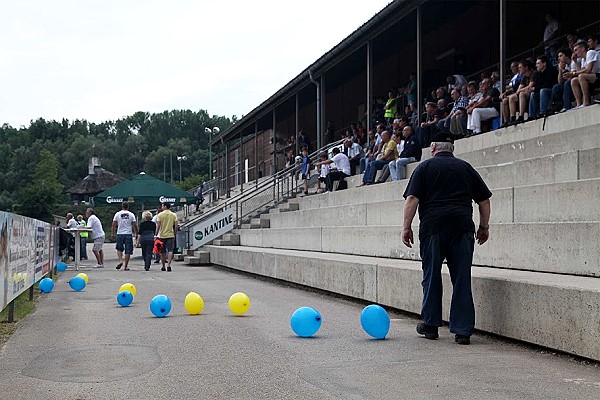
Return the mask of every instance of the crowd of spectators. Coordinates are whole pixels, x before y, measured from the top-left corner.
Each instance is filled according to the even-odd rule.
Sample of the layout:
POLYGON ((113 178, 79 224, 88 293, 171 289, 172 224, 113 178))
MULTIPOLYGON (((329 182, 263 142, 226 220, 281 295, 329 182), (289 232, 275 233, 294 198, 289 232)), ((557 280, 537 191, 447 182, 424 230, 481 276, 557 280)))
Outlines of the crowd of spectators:
MULTIPOLYGON (((463 75, 455 74, 447 76, 445 83, 432 89, 423 101, 425 111, 419 116, 416 106, 416 74, 411 73, 405 87, 391 89, 386 98, 374 97, 369 129, 359 122, 351 124, 341 131, 336 131, 333 123, 329 120, 324 137, 328 144, 343 139, 343 144, 330 153, 321 154, 313 166, 318 170, 319 181, 327 185, 318 191, 332 191, 334 183, 358 172, 363 175, 362 186, 402 179, 406 177, 405 169, 408 164, 420 161, 422 149, 429 146, 433 136, 440 132, 450 134, 455 140, 479 134, 487 130, 504 128, 575 108, 583 108, 591 105, 593 91, 600 87, 600 48, 598 35, 590 35, 585 39, 578 39, 575 33, 566 34, 565 43, 556 42, 553 19, 547 16, 547 31, 544 35, 544 53, 536 57, 510 62, 510 74, 505 82, 500 82, 500 74, 496 71, 480 74, 479 81, 466 79, 463 75), (379 179, 375 180, 378 170, 382 170, 379 179)), ((309 180, 310 166, 305 154, 311 151, 310 143, 301 130, 296 139, 303 150, 303 157, 295 157, 292 150, 289 155, 288 165, 301 162, 303 176, 309 180)), ((305 195, 309 191, 305 182, 305 195)), ((339 184, 338 190, 345 185, 339 184)))

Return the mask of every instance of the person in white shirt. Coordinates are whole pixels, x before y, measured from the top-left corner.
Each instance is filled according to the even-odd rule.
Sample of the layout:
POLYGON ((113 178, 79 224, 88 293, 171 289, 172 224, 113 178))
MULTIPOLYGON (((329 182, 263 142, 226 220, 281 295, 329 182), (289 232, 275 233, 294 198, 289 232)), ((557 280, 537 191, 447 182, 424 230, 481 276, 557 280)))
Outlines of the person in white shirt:
MULTIPOLYGON (((330 169, 330 165, 328 164, 320 164, 320 171, 319 176, 317 182, 317 192, 315 193, 322 193, 323 191, 321 188, 321 184, 322 182, 326 188, 326 184, 327 176, 329 173, 330 169)), ((320 156, 321 161, 323 161, 327 160, 327 154, 323 152, 320 156)), ((319 170, 319 166, 315 164, 315 169, 319 170)))
POLYGON ((123 265, 124 260, 124 270, 126 271, 130 270, 128 266, 130 257, 133 253, 133 235, 137 236, 138 232, 138 228, 135 215, 128 210, 129 206, 128 202, 124 201, 122 204, 122 209, 114 215, 112 226, 111 236, 114 240, 115 234, 115 230, 117 230, 116 247, 118 258, 118 263, 115 269, 120 269, 123 265))
POLYGON ((327 183, 327 191, 333 191, 333 183, 338 180, 341 181, 350 176, 350 163, 348 158, 345 154, 341 153, 340 149, 336 147, 332 150, 333 156, 331 159, 326 160, 316 163, 316 165, 330 164, 334 164, 337 170, 331 171, 327 174, 326 185, 327 183))
POLYGON ((87 226, 92 229, 91 235, 93 242, 93 252, 96 258, 98 264, 95 266, 98 268, 103 268, 104 257, 102 248, 104 242, 105 236, 101 222, 95 214, 95 211, 91 208, 86 209, 87 226))
POLYGON ((345 147, 350 164, 350 171, 351 175, 354 175, 356 168, 360 163, 360 159, 364 157, 364 150, 362 146, 358 143, 350 139, 346 139, 344 143, 344 147, 345 147))
POLYGON ((68 229, 77 229, 77 228, 79 225, 77 221, 76 219, 75 221, 73 214, 71 213, 67 213, 66 216, 66 224, 68 229))
POLYGON ((600 62, 598 53, 594 50, 588 50, 588 44, 582 40, 576 43, 574 47, 574 52, 581 61, 581 69, 567 73, 572 75, 571 85, 575 99, 577 108, 582 108, 590 105, 590 97, 591 89, 600 83, 600 62))

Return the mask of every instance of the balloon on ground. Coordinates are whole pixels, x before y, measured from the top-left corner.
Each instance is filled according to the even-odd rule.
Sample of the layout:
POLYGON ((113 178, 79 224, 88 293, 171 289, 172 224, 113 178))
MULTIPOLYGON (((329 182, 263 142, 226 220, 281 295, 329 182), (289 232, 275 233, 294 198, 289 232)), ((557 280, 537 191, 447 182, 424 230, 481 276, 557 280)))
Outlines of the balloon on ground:
POLYGON ((241 315, 245 313, 249 310, 251 304, 249 298, 246 294, 241 292, 237 292, 232 295, 231 296, 228 303, 230 309, 233 313, 237 315, 241 315))
POLYGON ((134 297, 130 291, 125 290, 120 292, 119 292, 117 296, 117 301, 120 306, 124 307, 128 307, 132 302, 134 298, 134 297))
POLYGON ((67 268, 67 264, 63 262, 58 262, 56 265, 56 267, 57 271, 62 272, 64 272, 67 268))
POLYGON ((50 278, 43 278, 40 282, 38 286, 39 290, 43 293, 49 293, 53 290, 54 286, 54 281, 50 278))
POLYGON ((378 305, 369 305, 364 308, 361 314, 361 318, 360 319, 362 327, 366 333, 376 339, 384 339, 389 332, 390 322, 389 316, 384 308, 378 305))
POLYGON ((119 292, 126 290, 130 292, 135 298, 136 294, 136 287, 131 283, 125 283, 119 288, 119 292))
POLYGON ((86 284, 90 281, 89 280, 88 275, 82 272, 82 273, 77 274, 76 276, 80 276, 81 277, 85 280, 86 284))
POLYGON ((72 289, 76 291, 80 291, 84 289, 86 285, 86 284, 85 280, 81 277, 80 276, 76 276, 69 280, 69 285, 72 289))
POLYGON ((203 310, 204 306, 204 302, 202 298, 197 292, 191 292, 186 295, 184 303, 186 309, 189 314, 193 315, 200 314, 203 310))
POLYGON ((291 316, 290 323, 292 329, 299 337, 312 337, 321 328, 322 320, 320 313, 313 308, 305 306, 297 309, 291 316))
POLYGON ((168 296, 160 294, 156 296, 151 300, 150 305, 150 309, 153 315, 160 318, 165 317, 170 312, 172 303, 168 296))

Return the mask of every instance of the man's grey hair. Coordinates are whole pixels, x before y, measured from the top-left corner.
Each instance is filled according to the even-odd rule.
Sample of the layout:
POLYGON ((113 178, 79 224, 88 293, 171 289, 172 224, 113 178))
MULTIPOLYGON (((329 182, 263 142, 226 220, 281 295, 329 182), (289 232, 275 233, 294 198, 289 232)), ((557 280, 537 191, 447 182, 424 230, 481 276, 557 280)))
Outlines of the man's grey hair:
POLYGON ((454 151, 454 146, 452 143, 448 142, 434 142, 435 146, 435 150, 440 151, 448 151, 453 153, 454 151))

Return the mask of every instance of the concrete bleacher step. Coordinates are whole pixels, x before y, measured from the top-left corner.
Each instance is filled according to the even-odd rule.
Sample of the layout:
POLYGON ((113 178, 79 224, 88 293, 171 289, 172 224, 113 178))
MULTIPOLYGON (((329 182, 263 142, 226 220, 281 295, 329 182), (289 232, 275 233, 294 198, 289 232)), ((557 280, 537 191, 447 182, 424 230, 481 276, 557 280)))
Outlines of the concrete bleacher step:
POLYGON ((251 229, 269 228, 270 226, 270 219, 266 218, 252 218, 250 223, 251 225, 251 229))
MULTIPOLYGON (((598 329, 600 325, 600 314, 596 305, 600 303, 600 282, 597 278, 568 276, 535 272, 477 267, 472 268, 473 293, 476 310, 476 329, 597 360, 600 360, 600 344, 598 329)), ((419 262, 316 252, 276 249, 268 249, 261 247, 239 247, 227 248, 207 246, 213 263, 256 274, 299 284, 415 313, 420 313, 422 294, 421 282, 422 270, 419 262)), ((448 319, 449 302, 451 290, 445 290, 443 298, 444 304, 444 320, 448 319)), ((452 286, 445 266, 443 270, 444 288, 452 286)))
POLYGON ((185 255, 183 254, 174 254, 173 257, 173 261, 184 261, 185 255))
MULTIPOLYGON (((513 188, 493 189, 491 223, 532 222, 600 221, 600 209, 595 202, 588 200, 600 198, 600 178, 595 178, 567 182, 522 186, 513 188), (579 204, 579 207, 565 207, 565 204, 579 204)), ((349 204, 330 205, 332 198, 339 194, 334 193, 298 203, 302 207, 299 211, 270 215, 270 228, 298 227, 370 225, 384 225, 392 223, 400 223, 403 219, 404 199, 394 199, 402 184, 386 184, 377 187, 387 189, 388 197, 395 200, 364 202, 354 201, 348 196, 349 204)), ((478 213, 475 211, 477 224, 478 213)))
POLYGON ((210 252, 203 250, 195 250, 193 255, 185 256, 184 263, 192 266, 196 266, 211 265, 210 256, 210 252))
MULTIPOLYGON (((490 225, 490 240, 485 246, 476 246, 473 261, 476 265, 564 274, 587 276, 600 276, 600 241, 588 239, 600 237, 600 221, 585 222, 517 223, 495 224, 490 225)), ((414 226, 415 244, 411 250, 401 243, 402 225, 357 226, 299 227, 259 229, 244 231, 240 233, 240 245, 246 246, 360 255, 365 256, 418 260, 419 256, 418 226, 414 226)))

